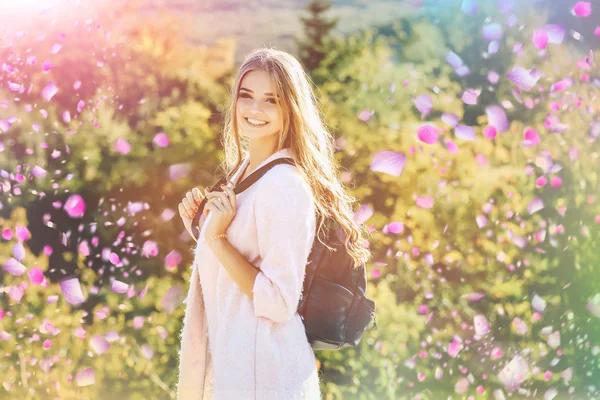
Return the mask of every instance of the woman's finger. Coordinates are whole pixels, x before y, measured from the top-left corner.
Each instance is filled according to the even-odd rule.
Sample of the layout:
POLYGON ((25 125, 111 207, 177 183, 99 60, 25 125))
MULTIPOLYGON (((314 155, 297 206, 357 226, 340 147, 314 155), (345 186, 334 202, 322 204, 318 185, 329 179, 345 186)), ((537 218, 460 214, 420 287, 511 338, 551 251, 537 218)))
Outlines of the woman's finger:
POLYGON ((225 210, 222 203, 217 200, 219 199, 212 199, 206 204, 208 205, 209 203, 212 207, 211 209, 220 211, 221 212, 225 212, 225 210))
POLYGON ((196 202, 193 195, 191 191, 189 191, 186 193, 186 197, 189 203, 192 207, 193 208, 197 207, 196 202))
POLYGON ((192 194, 195 200, 197 205, 201 205, 200 204, 204 197, 201 192, 198 188, 193 188, 192 190, 192 194))
POLYGON ((236 208, 237 202, 236 204, 237 199, 234 190, 228 187, 223 185, 222 188, 223 188, 225 193, 228 194, 228 199, 234 211, 236 208))
POLYGON ((192 215, 193 218, 194 213, 194 209, 189 202, 187 198, 184 198, 182 201, 188 215, 192 215))
POLYGON ((192 216, 191 218, 188 211, 187 211, 182 203, 179 203, 178 207, 179 211, 181 217, 184 218, 192 219, 192 216))

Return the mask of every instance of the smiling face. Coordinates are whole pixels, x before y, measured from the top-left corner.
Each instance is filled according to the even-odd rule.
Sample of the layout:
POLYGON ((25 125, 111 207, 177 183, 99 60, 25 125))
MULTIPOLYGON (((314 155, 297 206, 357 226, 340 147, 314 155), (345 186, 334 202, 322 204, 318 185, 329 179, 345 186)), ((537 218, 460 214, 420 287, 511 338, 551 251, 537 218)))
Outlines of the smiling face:
POLYGON ((245 74, 240 84, 240 88, 237 94, 236 109, 236 120, 240 135, 247 137, 250 141, 258 139, 272 141, 276 143, 283 126, 282 112, 279 106, 279 99, 276 95, 275 87, 268 73, 261 70, 253 70, 245 74))

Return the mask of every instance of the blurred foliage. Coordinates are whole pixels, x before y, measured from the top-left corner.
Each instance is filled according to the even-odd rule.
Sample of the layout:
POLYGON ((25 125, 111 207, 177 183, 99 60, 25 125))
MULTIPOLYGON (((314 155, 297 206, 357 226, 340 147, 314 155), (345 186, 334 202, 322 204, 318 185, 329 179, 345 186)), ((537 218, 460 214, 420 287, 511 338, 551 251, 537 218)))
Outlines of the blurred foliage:
MULTIPOLYGON (((484 398, 510 393, 497 376, 517 353, 526 359, 530 370, 515 397, 538 398, 552 388, 575 399, 597 397, 600 311, 592 312, 591 299, 597 294, 599 221, 598 77, 575 64, 587 56, 570 46, 550 44, 544 53, 531 45, 533 30, 545 25, 545 16, 526 4, 516 4, 517 23, 510 27, 496 3, 483 3, 475 15, 460 13, 461 1, 451 0, 443 7, 427 3, 389 26, 359 31, 350 36, 328 40, 324 59, 312 72, 326 119, 336 136, 337 154, 349 190, 374 212, 367 222, 373 232, 368 294, 376 301, 378 330, 368 330, 358 348, 317 352, 325 399, 438 399, 450 396, 484 398), (400 177, 371 170, 371 164, 379 151, 401 152, 407 157, 400 177), (544 75, 531 91, 517 91, 506 75, 516 66, 539 69, 544 75), (491 141, 482 133, 489 123, 485 107, 502 105, 511 127, 491 141), (461 140, 441 117, 450 112, 475 130, 475 141, 461 140), (481 27, 497 21, 504 30, 497 53, 490 54, 481 27), (441 136, 435 144, 418 141, 417 130, 425 123, 437 126, 441 136), (472 72, 460 77, 445 58, 453 50, 472 72), (413 101, 423 93, 432 97, 432 112, 423 118, 413 101), (534 147, 522 144, 527 127, 539 131, 542 143, 534 147), (474 317, 485 316, 491 332, 479 337, 474 333, 474 317), (482 90, 476 105, 467 105, 460 99, 467 88, 482 90), (551 84, 567 77, 573 79, 568 91, 551 91, 551 84), (551 332, 560 332, 560 345, 551 347, 548 338, 551 332), (416 205, 421 196, 434 200, 431 209, 416 205), (448 354, 451 343, 458 341, 462 347, 456 357, 448 354), (531 213, 528 206, 538 197, 544 207, 531 213), (399 234, 387 229, 393 221, 404 224, 399 234), (491 70, 501 77, 496 85, 487 78, 491 70), (535 184, 541 175, 549 180, 543 187, 535 184), (551 179, 561 178, 561 186, 552 187, 551 179), (467 379, 468 388, 459 388, 462 377, 467 379)), ((159 19, 133 18, 121 36, 112 37, 83 24, 71 29, 49 72, 23 65, 35 90, 20 94, 20 105, 8 104, 3 111, 20 121, 0 136, 6 150, 0 153, 1 171, 16 171, 28 178, 20 182, 4 174, 0 224, 5 231, 26 225, 31 234, 22 264, 43 269, 47 281, 40 286, 1 270, 0 312, 2 398, 126 399, 175 398, 179 341, 193 245, 177 216, 176 206, 189 188, 212 185, 219 172, 221 112, 227 106, 235 43, 226 39, 200 51, 185 44, 185 29, 169 14, 159 19), (65 301, 58 282, 70 275, 78 276, 87 301, 74 307, 65 301), (22 105, 38 103, 42 86, 52 79, 60 89, 51 102, 35 106, 49 111, 43 119, 38 108, 28 113, 22 105), (61 206, 71 193, 79 193, 87 203, 84 217, 70 218, 61 206), (110 287, 114 279, 129 283, 128 293, 114 293, 110 287), (93 369, 95 384, 75 377, 88 367, 93 369), (31 178, 31 168, 37 164, 48 171, 46 178, 31 178), (142 254, 149 239, 157 243, 158 255, 142 254), (169 137, 169 146, 160 148, 153 139, 161 132, 169 137), (175 269, 165 259, 175 253, 183 257, 175 269), (131 150, 124 153, 116 150, 117 141, 126 140, 131 150), (90 341, 95 337, 109 348, 102 354, 90 341), (119 255, 123 266, 108 262, 111 251, 119 255), (92 243, 89 256, 82 252, 81 243, 92 243), (24 289, 20 301, 13 299, 18 288, 24 289), (77 80, 83 82, 78 90, 70 89, 77 80)), ((4 61, 37 53, 39 64, 46 56, 48 43, 27 38, 16 49, 1 49, 4 61)), ((2 262, 14 255, 15 238, 0 242, 2 262)))

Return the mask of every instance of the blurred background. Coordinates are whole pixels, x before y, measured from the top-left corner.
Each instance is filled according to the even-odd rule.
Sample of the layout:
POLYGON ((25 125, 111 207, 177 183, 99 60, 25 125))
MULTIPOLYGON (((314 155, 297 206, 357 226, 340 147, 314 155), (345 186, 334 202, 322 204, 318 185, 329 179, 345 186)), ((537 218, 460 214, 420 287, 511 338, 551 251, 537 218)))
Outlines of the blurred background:
POLYGON ((316 352, 324 399, 600 399, 600 159, 600 75, 595 51, 600 45, 600 2, 567 0, 410 0, 406 1, 214 0, 57 1, 5 0, 0 1, 0 265, 0 399, 175 399, 180 334, 194 245, 178 217, 177 205, 190 188, 212 186, 220 174, 222 118, 234 74, 247 53, 265 45, 294 53, 314 80, 326 120, 336 137, 336 153, 347 190, 357 198, 354 220, 369 227, 368 295, 377 302, 377 330, 368 330, 357 348, 316 352))

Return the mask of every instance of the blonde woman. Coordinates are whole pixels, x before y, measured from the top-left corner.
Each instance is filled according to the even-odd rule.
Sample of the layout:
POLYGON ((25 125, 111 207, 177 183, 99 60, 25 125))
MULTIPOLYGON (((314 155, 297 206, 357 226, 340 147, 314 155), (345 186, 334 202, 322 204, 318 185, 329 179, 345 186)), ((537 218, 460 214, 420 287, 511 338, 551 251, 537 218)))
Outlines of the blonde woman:
POLYGON ((329 216, 335 218, 347 233, 349 253, 357 260, 367 260, 369 251, 360 244, 363 232, 352 220, 352 198, 345 193, 335 165, 333 139, 325 127, 309 79, 297 59, 288 53, 265 47, 251 53, 240 68, 234 81, 230 106, 225 115, 224 140, 225 153, 224 168, 230 185, 211 193, 192 189, 179 205, 179 212, 186 228, 197 240, 181 338, 178 391, 178 400, 225 399, 286 399, 320 399, 320 384, 315 355, 308 341, 297 308, 302 289, 306 263, 314 240, 320 240, 322 221, 329 216), (232 188, 260 167, 279 157, 292 157, 297 165, 279 164, 244 191, 236 195, 232 188), (208 199, 199 223, 199 232, 190 226, 198 205, 205 195, 208 199))

